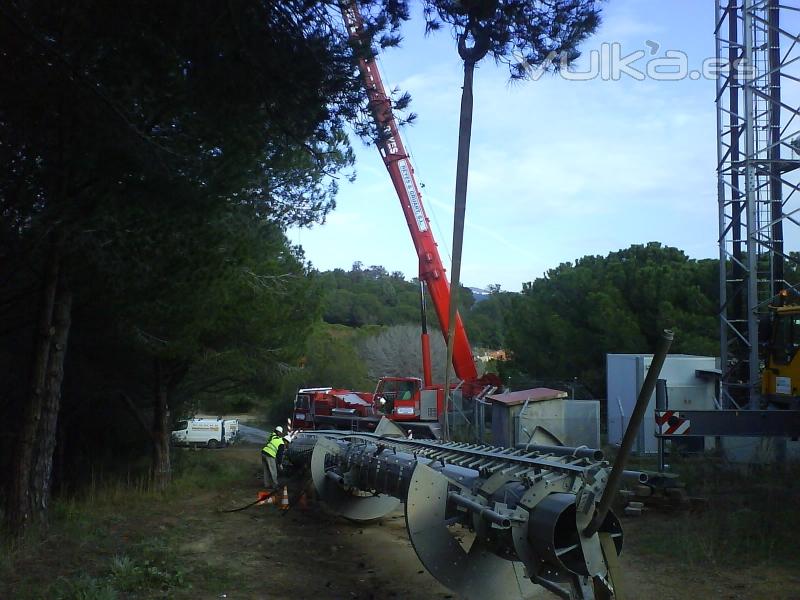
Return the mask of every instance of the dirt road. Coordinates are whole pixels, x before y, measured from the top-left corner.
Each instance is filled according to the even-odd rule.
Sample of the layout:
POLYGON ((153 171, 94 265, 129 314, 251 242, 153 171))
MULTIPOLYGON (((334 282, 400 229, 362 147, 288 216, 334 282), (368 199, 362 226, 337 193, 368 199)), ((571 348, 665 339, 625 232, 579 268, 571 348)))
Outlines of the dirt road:
POLYGON ((243 442, 257 445, 262 443, 266 440, 267 434, 265 430, 240 423, 239 428, 239 437, 243 442))

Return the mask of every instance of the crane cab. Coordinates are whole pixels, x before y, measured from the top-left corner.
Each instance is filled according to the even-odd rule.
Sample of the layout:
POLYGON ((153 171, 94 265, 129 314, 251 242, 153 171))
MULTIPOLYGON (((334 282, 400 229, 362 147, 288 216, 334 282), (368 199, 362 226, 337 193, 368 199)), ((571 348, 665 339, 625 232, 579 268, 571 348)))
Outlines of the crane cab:
POLYGON ((772 316, 765 358, 765 367, 762 377, 762 393, 769 402, 786 405, 794 403, 800 395, 800 340, 800 305, 787 305, 772 308, 772 316))
POLYGON ((421 410, 420 400, 421 402, 422 380, 418 378, 408 377, 383 377, 378 382, 374 396, 379 410, 392 420, 403 421, 420 420, 421 410))
POLYGON ((444 394, 442 385, 424 386, 421 378, 409 377, 384 377, 379 380, 374 396, 377 408, 393 421, 438 421, 443 410, 444 402, 444 394))

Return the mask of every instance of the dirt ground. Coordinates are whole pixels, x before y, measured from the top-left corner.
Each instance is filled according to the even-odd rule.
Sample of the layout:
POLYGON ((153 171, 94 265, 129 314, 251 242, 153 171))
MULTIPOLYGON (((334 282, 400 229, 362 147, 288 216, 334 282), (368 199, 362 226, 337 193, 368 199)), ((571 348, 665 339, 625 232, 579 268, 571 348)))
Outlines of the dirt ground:
MULTIPOLYGON (((217 526, 213 544, 239 554, 241 565, 254 575, 242 577, 242 585, 226 592, 228 598, 345 598, 369 599, 392 598, 415 599, 454 598, 452 594, 422 568, 407 537, 402 510, 392 514, 382 521, 368 526, 357 526, 345 520, 327 515, 318 504, 305 511, 295 508, 284 514, 267 506, 225 515, 217 526), (263 542, 252 545, 253 534, 263 542)), ((724 559, 716 568, 648 558, 638 551, 636 535, 646 528, 670 519, 670 515, 653 514, 645 517, 625 519, 626 545, 622 560, 628 588, 633 598, 666 600, 701 599, 800 599, 800 574, 787 569, 766 567, 742 568, 735 565, 739 558, 724 559)), ((244 485, 242 501, 254 490, 244 485)), ((208 520, 198 512, 197 518, 203 522, 208 520)), ((191 597, 220 597, 211 594, 191 597)), ((543 592, 542 598, 555 597, 543 592)), ((204 552, 199 549, 198 560, 204 552)))
POLYGON ((377 599, 455 598, 452 594, 422 568, 406 535, 403 515, 401 511, 369 526, 361 526, 327 514, 319 504, 312 503, 306 511, 294 506, 284 513, 269 505, 254 507, 241 512, 227 513, 210 518, 206 507, 211 504, 222 507, 242 505, 252 500, 260 487, 261 467, 258 453, 250 449, 229 449, 222 452, 243 454, 253 465, 253 478, 236 489, 224 494, 218 492, 188 500, 187 520, 193 529, 202 529, 204 537, 188 541, 179 548, 189 560, 207 561, 212 568, 234 569, 239 575, 232 586, 223 590, 214 586, 206 590, 193 589, 177 598, 279 599, 292 600, 304 598, 372 600, 377 599))
MULTIPOLYGON (((41 597, 31 582, 33 578, 69 576, 124 552, 136 557, 143 544, 162 544, 161 556, 169 559, 172 570, 181 573, 180 581, 164 592, 128 592, 114 597, 128 598, 225 599, 442 599, 455 597, 422 568, 407 538, 401 511, 373 524, 363 527, 326 514, 318 504, 305 511, 296 506, 283 513, 269 504, 231 513, 217 512, 252 502, 260 488, 261 466, 256 448, 243 447, 214 451, 220 461, 247 461, 247 476, 224 489, 205 490, 162 503, 153 503, 129 516, 116 515, 90 527, 96 534, 96 542, 85 541, 76 547, 75 539, 47 540, 39 552, 31 552, 16 562, 12 572, 4 571, 0 597, 17 598, 41 597), (83 560, 76 559, 76 553, 84 553, 83 560)), ((724 557, 716 567, 697 566, 678 560, 659 560, 637 545, 637 537, 655 524, 663 529, 666 516, 652 515, 624 521, 626 545, 622 561, 631 598, 664 600, 692 598, 736 599, 753 598, 800 599, 800 577, 790 568, 766 567, 738 568, 741 557, 724 557)))

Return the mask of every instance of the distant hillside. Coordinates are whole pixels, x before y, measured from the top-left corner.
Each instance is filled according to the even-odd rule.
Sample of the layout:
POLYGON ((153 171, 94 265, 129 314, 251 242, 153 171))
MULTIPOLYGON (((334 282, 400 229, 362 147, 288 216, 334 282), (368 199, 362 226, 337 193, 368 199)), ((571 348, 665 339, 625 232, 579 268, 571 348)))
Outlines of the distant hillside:
MULTIPOLYGON (((322 314, 324 322, 352 327, 362 327, 371 325, 386 326, 409 324, 420 325, 419 285, 418 279, 407 280, 402 272, 388 272, 383 266, 375 265, 366 267, 357 261, 348 272, 342 269, 316 273, 316 280, 323 297, 322 314)), ((459 296, 459 303, 472 346, 499 348, 502 338, 503 320, 497 307, 485 304, 492 296, 492 290, 462 287, 459 296)), ((431 299, 427 298, 428 327, 432 332, 439 329, 438 321, 431 299)))

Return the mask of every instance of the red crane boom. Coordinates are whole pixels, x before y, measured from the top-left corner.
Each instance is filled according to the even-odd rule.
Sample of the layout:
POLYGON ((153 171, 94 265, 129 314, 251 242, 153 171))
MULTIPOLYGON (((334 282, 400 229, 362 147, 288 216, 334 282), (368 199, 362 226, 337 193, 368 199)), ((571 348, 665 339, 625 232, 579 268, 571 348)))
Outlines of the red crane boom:
MULTIPOLYGON (((449 319, 450 285, 422 202, 422 198, 408 154, 404 147, 397 123, 392 111, 391 101, 386 91, 371 49, 364 47, 359 59, 359 67, 367 94, 369 108, 379 129, 379 138, 376 143, 400 202, 419 260, 419 277, 426 284, 435 309, 443 336, 447 338, 449 319)), ((460 315, 456 313, 453 365, 457 377, 468 382, 477 379, 477 373, 470 345, 460 315)), ((363 21, 355 1, 341 3, 343 17, 351 40, 358 46, 366 43, 363 37, 363 21)))

